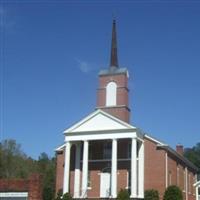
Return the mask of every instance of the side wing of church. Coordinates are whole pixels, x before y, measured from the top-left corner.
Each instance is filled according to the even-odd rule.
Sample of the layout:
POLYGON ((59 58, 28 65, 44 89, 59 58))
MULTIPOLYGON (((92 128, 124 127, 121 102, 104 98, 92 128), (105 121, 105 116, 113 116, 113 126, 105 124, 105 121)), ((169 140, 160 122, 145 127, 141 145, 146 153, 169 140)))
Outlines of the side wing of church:
POLYGON ((128 85, 128 70, 125 68, 120 68, 118 64, 117 47, 116 25, 115 20, 113 22, 110 65, 108 69, 99 71, 99 87, 97 93, 97 106, 95 111, 71 127, 64 131, 65 139, 64 144, 56 149, 57 160, 56 177, 56 193, 60 190, 64 193, 69 192, 75 198, 116 198, 120 189, 125 189, 129 190, 131 198, 136 199, 144 199, 144 190, 151 189, 155 189, 159 191, 161 200, 165 190, 169 185, 177 185, 182 190, 185 200, 196 200, 196 194, 194 184, 197 178, 196 174, 198 169, 193 164, 183 157, 183 147, 179 145, 176 151, 158 140, 142 132, 139 128, 135 127, 130 124, 130 111, 128 99, 129 92, 128 85))

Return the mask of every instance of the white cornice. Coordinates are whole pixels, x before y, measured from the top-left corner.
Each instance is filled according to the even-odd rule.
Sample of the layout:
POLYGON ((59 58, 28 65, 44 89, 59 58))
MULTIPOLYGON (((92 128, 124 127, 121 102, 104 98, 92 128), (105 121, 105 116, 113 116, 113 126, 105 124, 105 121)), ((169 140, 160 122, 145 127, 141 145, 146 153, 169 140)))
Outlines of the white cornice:
POLYGON ((167 146, 168 146, 168 145, 154 138, 153 137, 146 134, 143 136, 150 140, 158 144, 158 145, 167 146))
POLYGON ((80 127, 82 125, 86 123, 93 118, 98 115, 101 114, 107 118, 120 125, 125 127, 127 129, 134 129, 135 131, 136 127, 134 127, 127 123, 109 114, 105 112, 100 109, 97 109, 97 110, 90 114, 86 117, 81 120, 77 123, 72 126, 64 131, 64 134, 72 132, 76 129, 80 127))

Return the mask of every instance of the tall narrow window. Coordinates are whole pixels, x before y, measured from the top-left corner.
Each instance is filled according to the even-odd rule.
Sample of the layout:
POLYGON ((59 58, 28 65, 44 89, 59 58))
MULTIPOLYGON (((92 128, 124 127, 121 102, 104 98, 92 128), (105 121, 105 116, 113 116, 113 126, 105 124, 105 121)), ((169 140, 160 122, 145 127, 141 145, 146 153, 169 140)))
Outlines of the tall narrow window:
POLYGON ((103 155, 103 159, 111 159, 112 147, 112 143, 110 141, 106 141, 104 144, 103 155))
POLYGON ((114 106, 116 105, 117 97, 117 86, 115 82, 109 82, 106 87, 106 106, 114 106))
POLYGON ((186 191, 186 173, 184 169, 184 190, 182 191, 186 191))
POLYGON ((180 168, 179 170, 179 165, 177 163, 177 186, 181 185, 180 184, 179 178, 180 176, 179 177, 180 168))

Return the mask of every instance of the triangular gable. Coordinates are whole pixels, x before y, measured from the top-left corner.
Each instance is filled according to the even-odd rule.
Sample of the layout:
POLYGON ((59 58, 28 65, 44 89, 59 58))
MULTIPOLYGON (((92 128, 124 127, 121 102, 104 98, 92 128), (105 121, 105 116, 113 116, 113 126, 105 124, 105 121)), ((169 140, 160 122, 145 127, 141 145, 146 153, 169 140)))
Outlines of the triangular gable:
POLYGON ((82 120, 71 127, 64 131, 64 133, 83 132, 95 131, 112 130, 130 129, 134 129, 136 128, 127 123, 99 109, 97 110, 86 117, 82 120))

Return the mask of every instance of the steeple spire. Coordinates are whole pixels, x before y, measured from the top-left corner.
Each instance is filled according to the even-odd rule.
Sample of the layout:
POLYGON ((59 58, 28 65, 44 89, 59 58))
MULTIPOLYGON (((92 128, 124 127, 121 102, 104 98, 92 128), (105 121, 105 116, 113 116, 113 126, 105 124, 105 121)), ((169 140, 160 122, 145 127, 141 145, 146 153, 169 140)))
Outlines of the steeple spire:
POLYGON ((116 26, 116 22, 114 18, 112 26, 112 35, 111 50, 110 65, 110 67, 118 67, 118 63, 117 48, 117 41, 116 26))

